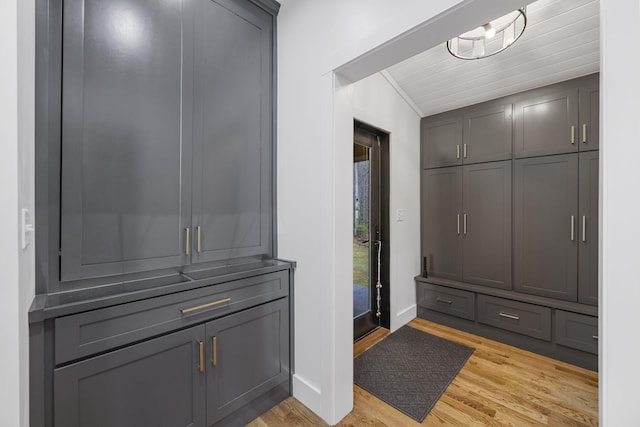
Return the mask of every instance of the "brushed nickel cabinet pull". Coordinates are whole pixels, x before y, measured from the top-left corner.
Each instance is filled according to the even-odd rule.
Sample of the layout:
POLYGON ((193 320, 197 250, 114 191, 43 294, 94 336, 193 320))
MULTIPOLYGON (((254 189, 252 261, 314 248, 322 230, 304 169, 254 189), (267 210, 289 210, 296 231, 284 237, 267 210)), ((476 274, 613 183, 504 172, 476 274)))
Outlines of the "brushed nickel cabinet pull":
POLYGON ((188 255, 190 254, 190 228, 188 227, 186 228, 185 229, 185 254, 188 255))
POLYGON ((467 158, 467 144, 465 144, 467 143, 463 144, 463 158, 467 158))
POLYGON ((586 242, 586 216, 583 215, 582 220, 582 242, 586 242))
POLYGON ((463 234, 466 235, 467 233, 467 214, 464 214, 463 217, 463 234))
POLYGON ((218 337, 214 336, 212 338, 212 362, 213 366, 216 366, 217 364, 217 338, 218 337))
POLYGON ((460 233, 460 214, 457 214, 457 234, 459 237, 460 233))
POLYGON ((586 144, 587 142, 587 124, 583 124, 582 129, 582 142, 586 144))
POLYGON ((517 315, 512 314, 501 312, 500 311, 499 316, 502 317, 514 320, 518 320, 521 318, 517 315))
POLYGON ((201 226, 197 226, 196 229, 196 249, 199 254, 201 251, 201 226))
POLYGON ((225 298, 220 300, 205 304, 198 306, 185 309, 180 309, 181 313, 181 314, 185 314, 207 308, 211 307, 231 301, 231 298, 225 298))
POLYGON ((571 127, 571 144, 575 144, 575 127, 573 124, 571 127))
POLYGON ((438 297, 436 298, 436 302, 438 302, 450 305, 453 301, 445 299, 438 297))
POLYGON ((573 241, 575 240, 575 216, 573 215, 571 215, 571 221, 570 228, 571 226, 570 235, 570 240, 573 241))
POLYGON ((204 343, 201 341, 198 342, 199 350, 199 372, 204 372, 204 343))
POLYGON ((460 145, 458 145, 460 144, 456 145, 456 159, 460 159, 460 145))

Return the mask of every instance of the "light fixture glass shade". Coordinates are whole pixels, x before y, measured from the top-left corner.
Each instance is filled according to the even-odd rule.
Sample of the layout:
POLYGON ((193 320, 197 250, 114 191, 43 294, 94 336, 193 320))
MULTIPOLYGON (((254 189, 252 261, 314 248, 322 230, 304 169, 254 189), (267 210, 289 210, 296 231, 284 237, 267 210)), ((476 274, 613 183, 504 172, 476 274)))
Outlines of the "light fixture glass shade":
POLYGON ((455 57, 466 60, 479 59, 491 56, 502 51, 517 41, 523 33, 527 24, 526 7, 519 9, 476 28, 450 40, 446 43, 448 51, 455 57))

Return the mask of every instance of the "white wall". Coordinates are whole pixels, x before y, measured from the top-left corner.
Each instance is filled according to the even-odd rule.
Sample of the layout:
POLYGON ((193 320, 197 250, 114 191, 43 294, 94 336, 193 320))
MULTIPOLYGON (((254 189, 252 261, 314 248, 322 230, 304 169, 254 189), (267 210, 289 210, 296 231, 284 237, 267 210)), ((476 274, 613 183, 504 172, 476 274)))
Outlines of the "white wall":
POLYGON ((420 274, 420 116, 409 106, 383 74, 377 73, 353 84, 352 104, 354 118, 384 130, 390 133, 389 149, 390 153, 390 282, 390 294, 391 330, 394 331, 416 316, 416 297, 414 276, 420 274), (405 217, 403 221, 396 221, 396 213, 397 209, 403 209, 405 217))
POLYGON ((640 157, 640 145, 638 137, 638 118, 640 114, 640 59, 635 48, 628 47, 640 43, 640 2, 636 0, 601 0, 601 147, 600 151, 602 208, 600 234, 601 249, 600 348, 600 415, 603 426, 640 426, 637 386, 640 382, 640 365, 638 361, 640 346, 638 307, 640 300, 640 277, 638 273, 640 229, 637 225, 640 217, 640 169, 637 162, 640 157))
POLYGON ((338 135, 352 135, 351 89, 349 82, 335 77, 331 71, 377 46, 456 4, 458 0, 444 0, 437 2, 410 0, 391 2, 383 0, 320 1, 283 0, 278 22, 278 226, 279 256, 297 261, 295 299, 295 360, 294 395, 331 424, 340 420, 352 408, 352 279, 350 245, 352 136, 345 139, 338 135))
POLYGON ((27 311, 34 294, 34 282, 33 245, 25 251, 19 250, 18 217, 20 207, 28 207, 33 211, 33 199, 34 69, 34 3, 29 1, 12 0, 0 2, 0 56, 3 60, 3 65, 0 69, 0 178, 0 247, 0 340, 2 347, 0 354, 0 376, 2 383, 0 390, 0 426, 28 426, 28 334, 27 311))

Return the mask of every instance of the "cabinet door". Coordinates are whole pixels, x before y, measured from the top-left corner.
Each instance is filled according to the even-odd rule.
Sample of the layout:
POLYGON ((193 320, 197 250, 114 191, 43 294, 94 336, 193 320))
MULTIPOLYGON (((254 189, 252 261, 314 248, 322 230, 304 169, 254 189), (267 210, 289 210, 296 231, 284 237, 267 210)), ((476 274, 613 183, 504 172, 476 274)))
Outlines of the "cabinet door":
POLYGON ((571 301, 577 301, 577 262, 578 232, 578 154, 563 155, 517 160, 515 161, 514 184, 514 258, 514 287, 517 291, 571 301))
POLYGON ((271 252, 271 177, 272 105, 272 23, 271 16, 250 2, 229 0, 198 0, 196 4, 194 109, 193 248, 193 260, 197 262, 219 260, 265 254, 271 252))
POLYGON ((464 164, 476 163, 511 159, 512 155, 512 104, 496 105, 488 104, 464 115, 463 147, 463 160, 464 164))
POLYGON ((156 2, 133 0, 123 7, 121 3, 96 0, 70 0, 64 2, 62 112, 61 239, 61 280, 64 281, 178 266, 186 262, 183 241, 190 214, 191 149, 190 118, 191 93, 187 83, 182 84, 182 76, 191 70, 190 37, 185 29, 188 25, 188 2, 156 2))
POLYGON ((428 274, 437 277, 455 280, 462 280, 462 274, 462 167, 423 170, 422 175, 422 254, 428 258, 428 274))
POLYGON ((160 427, 205 426, 205 374, 199 371, 200 354, 199 344, 204 338, 205 326, 198 326, 128 347, 54 370, 54 404, 55 426, 76 427, 126 427, 153 426, 160 427))
MULTIPOLYGON (((534 156, 575 152, 578 150, 578 88, 560 88, 552 92, 521 101, 515 104, 514 113, 514 124, 515 128, 514 143, 515 157, 520 158, 534 156)), ((532 96, 526 94, 522 96, 532 96)))
POLYGON ((579 90, 580 106, 579 114, 580 132, 580 140, 579 151, 597 150, 599 147, 599 81, 598 74, 594 76, 590 76, 586 79, 585 83, 581 85, 579 90))
POLYGON ((289 325, 288 298, 285 298, 211 322, 206 325, 207 345, 207 354, 212 356, 207 362, 207 425, 211 425, 235 411, 252 400, 289 379, 289 325))
POLYGON ((464 166, 463 173, 463 281, 504 289, 511 289, 511 160, 506 161, 464 166))
POLYGON ((598 305, 598 200, 599 178, 599 152, 590 152, 580 153, 579 158, 579 226, 580 230, 578 283, 579 303, 598 305))
POLYGON ((462 116, 456 112, 455 114, 450 114, 445 117, 423 119, 421 125, 421 136, 422 162, 423 168, 428 168, 459 165, 462 164, 462 116))

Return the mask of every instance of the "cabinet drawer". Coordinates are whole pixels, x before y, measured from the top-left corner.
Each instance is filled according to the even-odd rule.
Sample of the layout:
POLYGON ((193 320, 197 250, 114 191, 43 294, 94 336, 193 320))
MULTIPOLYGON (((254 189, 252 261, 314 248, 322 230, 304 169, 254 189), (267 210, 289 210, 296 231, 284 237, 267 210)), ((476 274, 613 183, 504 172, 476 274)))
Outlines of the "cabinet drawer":
POLYGON ((439 286, 428 284, 420 284, 422 291, 422 296, 420 306, 436 311, 471 320, 475 320, 475 303, 474 293, 466 291, 439 286))
POLYGON ((225 315, 288 295, 288 271, 282 271, 173 294, 59 318, 55 319, 55 357, 56 365, 124 345, 170 331, 225 315))
POLYGON ((573 348, 594 354, 598 354, 598 318, 590 316, 558 310, 555 311, 555 330, 556 342, 561 345, 573 348))
POLYGON ((503 299, 484 295, 478 295, 478 321, 485 324, 547 341, 551 341, 551 308, 503 299))

